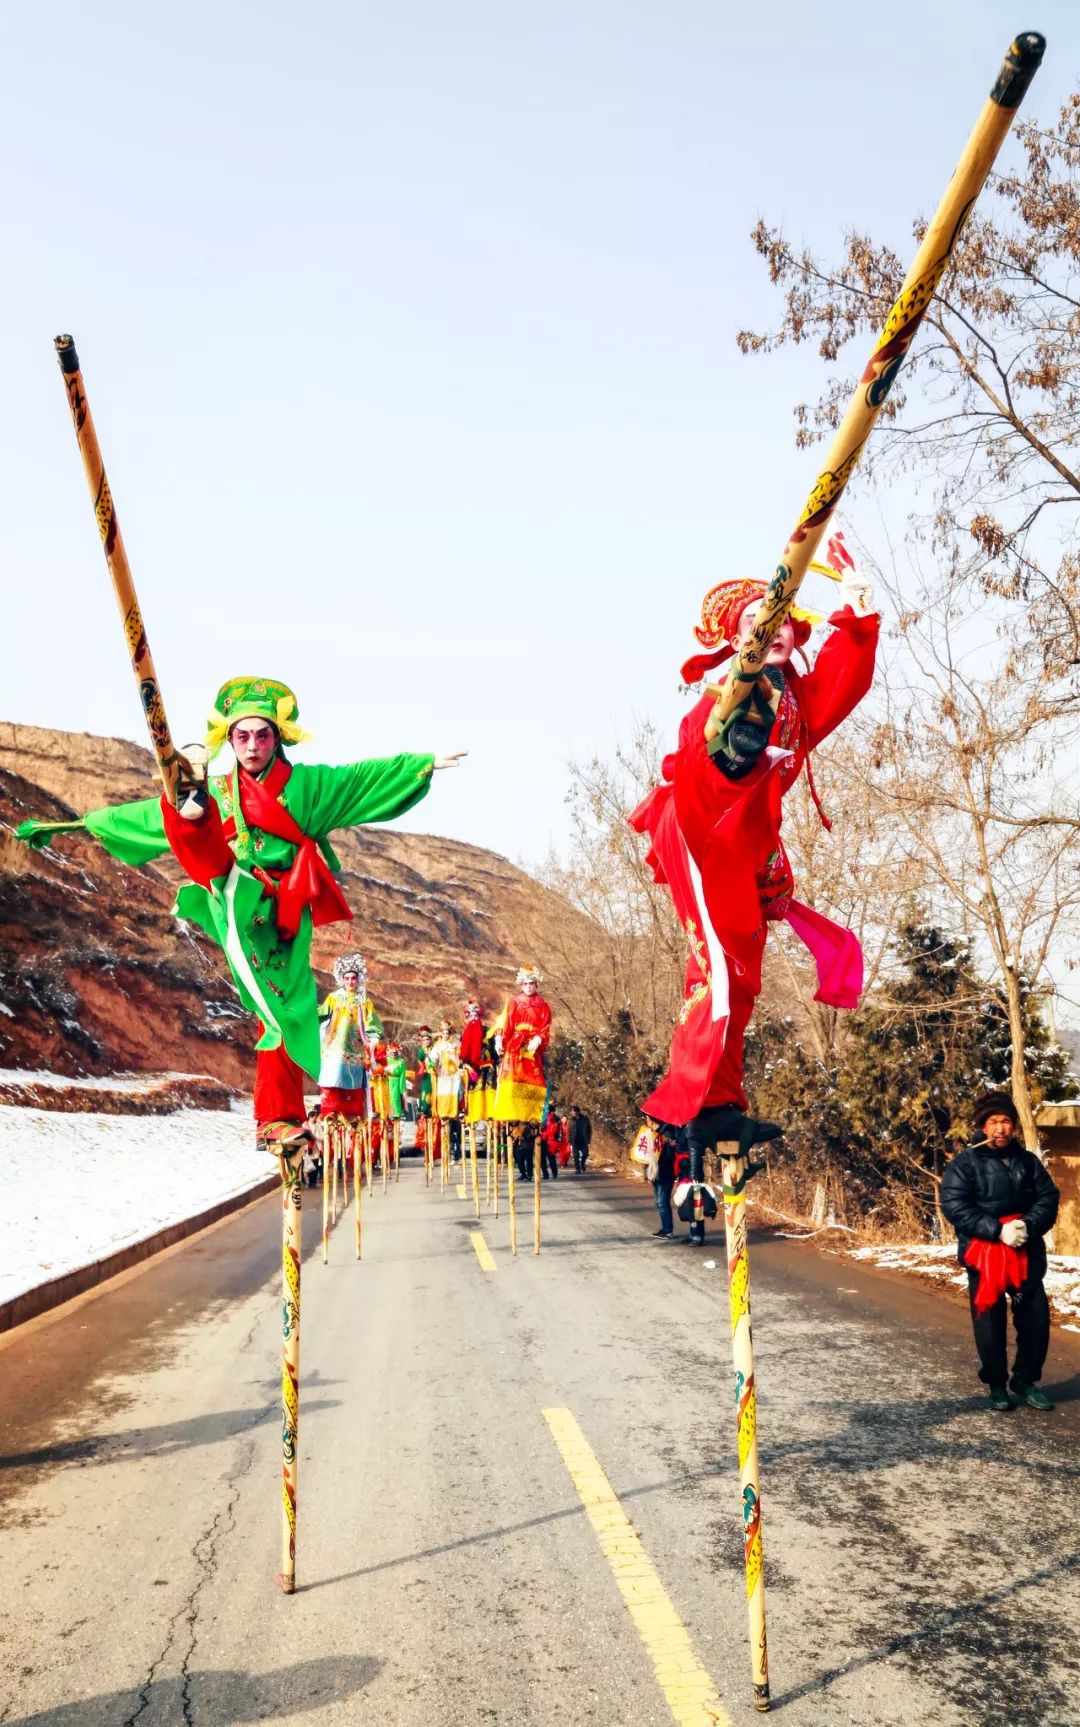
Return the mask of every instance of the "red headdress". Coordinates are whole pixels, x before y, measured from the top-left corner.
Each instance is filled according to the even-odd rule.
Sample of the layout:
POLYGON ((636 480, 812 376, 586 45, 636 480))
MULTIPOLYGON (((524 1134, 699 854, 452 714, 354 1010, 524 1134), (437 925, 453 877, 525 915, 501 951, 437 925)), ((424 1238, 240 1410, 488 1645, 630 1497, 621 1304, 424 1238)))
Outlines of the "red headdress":
MULTIPOLYGON (((682 667, 682 680, 689 685, 697 683, 734 653, 731 643, 743 611, 750 605, 758 604, 765 596, 767 585, 763 582, 742 578, 719 583, 709 590, 702 603, 702 622, 692 631, 699 643, 711 652, 691 657, 682 667)), ((812 619, 794 609, 791 616, 795 634, 795 647, 803 647, 811 634, 812 619)))

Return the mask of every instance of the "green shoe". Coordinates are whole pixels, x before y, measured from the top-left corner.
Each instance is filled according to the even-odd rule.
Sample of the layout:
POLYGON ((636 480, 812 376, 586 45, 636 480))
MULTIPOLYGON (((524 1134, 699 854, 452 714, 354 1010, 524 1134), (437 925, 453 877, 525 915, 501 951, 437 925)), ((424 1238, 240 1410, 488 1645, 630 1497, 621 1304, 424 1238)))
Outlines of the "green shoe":
POLYGON ((1014 1375, 1010 1382, 1011 1389, 1016 1397, 1033 1409, 1045 1412, 1053 1411, 1055 1406, 1048 1396, 1035 1385, 1018 1378, 1014 1375))
POLYGON ((1000 1412, 1010 1412, 1016 1407, 1005 1386, 994 1386, 990 1388, 988 1400, 990 1409, 1000 1412))

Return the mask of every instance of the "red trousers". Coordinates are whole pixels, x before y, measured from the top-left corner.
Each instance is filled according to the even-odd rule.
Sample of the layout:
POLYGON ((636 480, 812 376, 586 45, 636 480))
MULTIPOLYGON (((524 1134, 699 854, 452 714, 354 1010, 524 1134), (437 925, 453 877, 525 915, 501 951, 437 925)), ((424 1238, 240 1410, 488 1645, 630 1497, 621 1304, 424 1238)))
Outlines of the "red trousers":
POLYGON ((735 975, 733 966, 728 964, 729 995, 729 1014, 724 1047, 701 1107, 708 1108, 731 1103, 745 1113, 749 1106, 743 1082, 745 1036, 757 998, 744 981, 735 975))
POLYGON ((365 1115, 365 1093, 363 1089, 356 1090, 331 1087, 320 1087, 320 1109, 323 1114, 339 1113, 350 1119, 363 1119, 365 1115))
POLYGON ((258 1051, 254 1092, 254 1115, 257 1125, 278 1120, 299 1124, 306 1119, 305 1089, 306 1077, 304 1071, 291 1059, 283 1045, 275 1050, 258 1051))

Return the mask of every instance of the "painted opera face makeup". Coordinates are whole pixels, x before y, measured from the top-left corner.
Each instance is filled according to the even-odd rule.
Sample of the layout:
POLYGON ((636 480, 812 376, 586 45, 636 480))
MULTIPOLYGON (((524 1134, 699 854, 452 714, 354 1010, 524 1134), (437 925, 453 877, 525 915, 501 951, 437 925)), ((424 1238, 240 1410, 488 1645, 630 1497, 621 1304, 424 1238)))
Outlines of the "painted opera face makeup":
MULTIPOLYGON (((792 622, 789 617, 783 624, 765 661, 767 665, 785 666, 790 660, 795 644, 795 634, 792 622)), ((732 645, 737 652, 742 646, 753 628, 760 602, 752 602, 741 612, 732 645)))
POLYGON ((243 769, 254 776, 260 774, 271 762, 278 746, 278 732, 271 723, 254 719, 238 721, 229 731, 229 742, 238 761, 243 769))
POLYGON ((347 972, 344 977, 344 982, 346 990, 351 994, 356 994, 359 990, 360 981, 359 976, 356 972, 347 972))
POLYGON ((528 979, 521 985, 522 993, 528 997, 534 997, 538 992, 538 985, 535 979, 528 979))

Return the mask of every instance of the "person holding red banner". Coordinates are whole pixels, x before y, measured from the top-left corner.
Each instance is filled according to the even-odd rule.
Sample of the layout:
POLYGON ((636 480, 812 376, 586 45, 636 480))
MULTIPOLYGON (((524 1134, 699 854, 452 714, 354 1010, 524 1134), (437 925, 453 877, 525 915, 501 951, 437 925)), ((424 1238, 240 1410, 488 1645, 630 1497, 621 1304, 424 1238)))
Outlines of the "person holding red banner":
POLYGON ((972 1119, 979 1137, 946 1165, 941 1185, 941 1209, 956 1231, 958 1259, 967 1271, 975 1342, 980 1362, 979 1378, 989 1387, 988 1408, 1005 1413, 1016 1407, 1009 1393, 1036 1410, 1047 1412, 1055 1407, 1038 1385, 1050 1342, 1050 1312, 1044 1285, 1047 1263, 1044 1237, 1056 1220, 1060 1192, 1037 1155, 1016 1142, 1018 1116, 1010 1095, 994 1090, 976 1100, 972 1119), (1011 1304, 1016 1335, 1016 1356, 1010 1380, 1007 1353, 1007 1308, 1011 1304))

